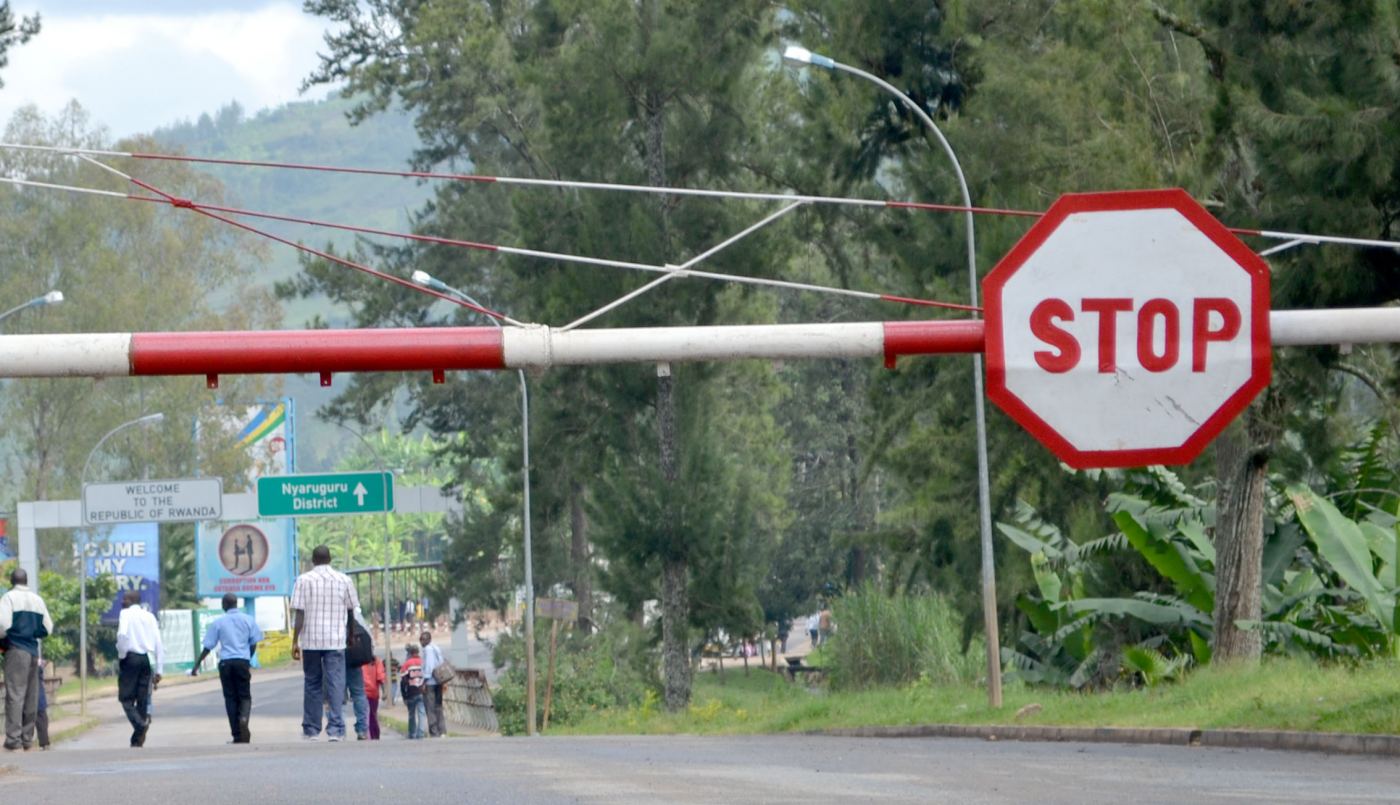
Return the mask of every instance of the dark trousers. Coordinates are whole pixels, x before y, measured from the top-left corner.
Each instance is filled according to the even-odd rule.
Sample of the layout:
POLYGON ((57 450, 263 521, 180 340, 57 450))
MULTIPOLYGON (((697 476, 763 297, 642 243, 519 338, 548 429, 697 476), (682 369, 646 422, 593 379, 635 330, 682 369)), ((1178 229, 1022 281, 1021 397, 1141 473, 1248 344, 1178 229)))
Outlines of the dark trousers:
POLYGON ((5 733, 4 746, 9 749, 28 748, 33 744, 36 723, 39 689, 38 672, 38 660, 36 656, 20 648, 12 646, 4 655, 5 685, 5 733))
POLYGON ((252 702, 251 691, 251 666, 248 660, 235 659, 220 661, 218 667, 226 711, 234 743, 248 743, 250 739, 249 723, 252 702))
POLYGON ((443 686, 439 684, 425 685, 425 704, 427 713, 429 736, 434 737, 442 737, 446 735, 446 731, 443 704, 443 686))
POLYGON ((46 748, 51 744, 49 733, 49 721, 46 709, 41 709, 37 711, 36 720, 36 729, 38 745, 42 748, 46 748))
POLYGON ((368 733, 370 740, 380 740, 380 728, 377 714, 379 703, 379 698, 368 698, 368 733))
POLYGON ((143 743, 145 732, 149 725, 148 709, 151 685, 152 671, 148 656, 144 654, 129 653, 119 661, 118 685, 118 698, 129 721, 133 728, 131 742, 134 747, 143 743))

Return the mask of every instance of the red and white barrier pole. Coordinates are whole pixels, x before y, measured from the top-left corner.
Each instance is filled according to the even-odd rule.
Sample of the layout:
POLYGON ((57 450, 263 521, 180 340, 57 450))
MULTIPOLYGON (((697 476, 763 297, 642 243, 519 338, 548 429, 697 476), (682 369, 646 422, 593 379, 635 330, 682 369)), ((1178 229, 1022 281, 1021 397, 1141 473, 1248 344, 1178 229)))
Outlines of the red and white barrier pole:
MULTIPOLYGON (((607 364, 771 359, 881 358, 891 367, 898 357, 940 354, 968 354, 984 351, 984 326, 981 320, 922 321, 575 330, 559 331, 544 326, 337 330, 0 335, 0 377, 89 377, 205 375, 213 385, 221 374, 320 374, 326 384, 334 373, 400 371, 445 372, 607 364)), ((1321 310, 1275 311, 1270 314, 1271 340, 1275 346, 1400 342, 1400 307, 1321 310)))

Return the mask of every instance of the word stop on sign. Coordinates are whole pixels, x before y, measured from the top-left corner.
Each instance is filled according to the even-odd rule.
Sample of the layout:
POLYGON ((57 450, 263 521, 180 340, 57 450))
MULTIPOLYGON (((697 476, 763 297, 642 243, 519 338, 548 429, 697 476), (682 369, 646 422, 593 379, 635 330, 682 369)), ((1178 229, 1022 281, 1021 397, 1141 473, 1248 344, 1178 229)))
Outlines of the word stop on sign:
MULTIPOLYGON (((1087 297, 1079 300, 1078 314, 1069 300, 1055 298, 1044 300, 1032 309, 1029 321, 1032 335, 1049 348, 1034 353, 1035 362, 1047 372, 1062 373, 1074 370, 1084 357, 1084 346, 1066 325, 1073 322, 1077 315, 1097 316, 1096 336, 1086 346, 1097 351, 1097 372, 1108 374, 1120 372, 1123 365, 1118 358, 1118 333, 1123 326, 1134 328, 1124 337, 1135 344, 1135 353, 1126 358, 1130 365, 1152 372, 1165 372, 1176 366, 1182 354, 1182 311, 1173 300, 1159 297, 1147 300, 1138 307, 1132 298, 1087 297), (1127 314, 1125 322, 1120 323, 1119 314, 1127 314)), ((1229 298, 1199 298, 1192 300, 1190 310, 1189 353, 1192 373, 1206 372, 1209 347, 1212 342, 1230 344, 1240 335, 1241 313, 1237 304, 1229 298)))
POLYGON ((984 280, 987 315, 988 396, 1070 465, 1082 468, 1189 462, 1268 384, 1270 359, 1268 331, 1268 266, 1181 190, 1063 196, 984 280))

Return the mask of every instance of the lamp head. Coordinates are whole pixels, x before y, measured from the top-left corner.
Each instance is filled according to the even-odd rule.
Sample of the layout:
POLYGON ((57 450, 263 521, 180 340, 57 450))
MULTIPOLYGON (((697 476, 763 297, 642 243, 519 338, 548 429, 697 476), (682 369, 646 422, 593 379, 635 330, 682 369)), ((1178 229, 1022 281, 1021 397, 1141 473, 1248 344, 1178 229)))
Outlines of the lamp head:
POLYGON ((51 290, 51 291, 42 296, 42 304, 49 305, 60 303, 64 301, 64 296, 62 292, 57 290, 51 290))
POLYGON ((420 286, 431 288, 436 288, 442 284, 426 272, 419 270, 415 270, 411 276, 411 281, 420 286))
POLYGON ((821 67, 828 69, 835 69, 835 60, 812 52, 806 48, 796 45, 787 47, 783 54, 784 59, 795 63, 821 67))

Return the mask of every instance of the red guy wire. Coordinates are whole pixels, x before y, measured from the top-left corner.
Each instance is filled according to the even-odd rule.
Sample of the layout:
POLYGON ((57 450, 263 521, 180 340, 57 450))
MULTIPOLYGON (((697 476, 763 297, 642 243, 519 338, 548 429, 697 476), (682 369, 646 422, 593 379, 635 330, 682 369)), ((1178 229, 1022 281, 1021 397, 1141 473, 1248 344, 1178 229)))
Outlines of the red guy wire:
MULTIPOLYGON (((172 206, 191 210, 207 217, 327 260, 393 283, 467 308, 499 320, 507 318, 502 314, 444 293, 420 286, 410 281, 293 241, 205 209, 200 205, 188 199, 176 197, 134 177, 130 177, 130 181, 143 189, 161 196, 172 206)), ((128 198, 152 201, 160 200, 132 196, 128 198)))

